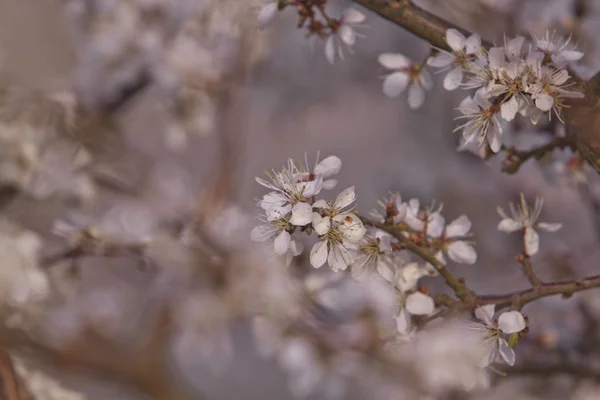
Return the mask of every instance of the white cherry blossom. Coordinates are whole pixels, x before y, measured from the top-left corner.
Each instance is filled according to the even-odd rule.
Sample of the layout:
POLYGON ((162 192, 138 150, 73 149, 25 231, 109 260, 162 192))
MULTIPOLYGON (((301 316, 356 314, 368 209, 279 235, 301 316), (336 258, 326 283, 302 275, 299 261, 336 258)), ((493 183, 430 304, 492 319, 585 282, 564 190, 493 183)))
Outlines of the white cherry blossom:
POLYGON ((481 339, 481 367, 488 367, 493 362, 502 361, 513 367, 515 362, 515 355, 514 351, 509 345, 503 335, 517 333, 526 328, 526 323, 522 314, 517 311, 511 311, 501 314, 495 322, 494 318, 495 310, 495 305, 491 304, 478 307, 475 311, 476 317, 484 323, 472 322, 468 324, 469 329, 480 335, 481 339))
POLYGON ((332 33, 326 40, 325 47, 325 55, 330 64, 334 64, 336 56, 341 60, 345 59, 344 51, 346 50, 351 53, 357 37, 365 35, 360 34, 355 31, 355 28, 360 26, 366 19, 365 15, 352 7, 343 12, 342 16, 336 22, 337 24, 332 33))
POLYGON ((479 89, 472 98, 470 97, 465 98, 461 103, 458 109, 463 115, 457 119, 466 118, 468 121, 454 130, 462 129, 462 134, 466 144, 475 140, 479 146, 485 145, 486 140, 493 152, 498 153, 501 148, 501 136, 503 131, 497 116, 498 111, 495 105, 488 100, 486 91, 479 89))
POLYGON ((498 226, 498 230, 508 233, 519 231, 523 233, 525 252, 529 257, 537 253, 539 249, 539 236, 535 229, 538 228, 550 232, 555 232, 561 228, 563 224, 557 223, 551 223, 537 222, 541 213, 543 205, 543 199, 537 196, 533 208, 528 205, 523 194, 521 194, 520 203, 517 207, 511 202, 509 206, 510 214, 509 216, 502 208, 498 207, 498 212, 502 218, 498 226))
POLYGON ((350 187, 339 194, 334 203, 330 204, 322 200, 315 202, 313 206, 321 210, 324 216, 316 212, 312 213, 312 225, 320 240, 313 247, 310 254, 311 265, 315 268, 319 268, 327 262, 333 271, 344 270, 355 261, 358 244, 365 234, 366 229, 358 216, 345 210, 353 203, 356 198, 354 187, 350 187))
POLYGON ((391 262, 388 257, 392 252, 391 244, 392 240, 392 236, 384 231, 377 229, 367 229, 367 232, 358 244, 359 251, 355 261, 352 265, 351 273, 354 278, 358 280, 364 280, 371 275, 372 271, 378 271, 382 268, 387 268, 387 263, 391 262))
POLYGON ((298 180, 297 178, 303 171, 298 168, 294 162, 290 159, 287 166, 283 171, 270 176, 271 183, 261 178, 256 178, 256 181, 263 186, 274 191, 265 195, 260 203, 261 208, 265 211, 267 217, 267 221, 271 222, 287 217, 291 213, 289 220, 290 224, 298 226, 304 226, 308 224, 312 221, 312 207, 309 202, 311 198, 319 193, 323 186, 323 178, 319 175, 313 180, 308 181, 298 180))
POLYGON ((408 99, 409 107, 414 110, 419 108, 424 104, 426 91, 432 90, 433 84, 431 76, 421 65, 417 65, 402 54, 386 53, 380 55, 378 59, 380 64, 385 68, 396 71, 386 76, 383 83, 383 93, 389 97, 396 98, 408 88, 408 99))
POLYGON ((540 38, 534 35, 535 43, 538 50, 542 52, 553 61, 557 67, 561 67, 567 64, 580 60, 584 55, 582 52, 575 50, 576 46, 569 46, 571 39, 570 35, 564 42, 562 38, 557 38, 554 31, 551 36, 550 31, 546 31, 545 35, 540 38))
POLYGON ((467 38, 459 31, 453 28, 447 30, 445 38, 452 51, 451 53, 440 49, 437 54, 427 60, 427 64, 433 67, 440 68, 444 71, 450 69, 444 80, 443 85, 446 90, 454 90, 459 87, 463 80, 463 70, 468 69, 470 64, 475 58, 476 53, 480 52, 481 46, 481 39, 478 35, 473 34, 467 38))

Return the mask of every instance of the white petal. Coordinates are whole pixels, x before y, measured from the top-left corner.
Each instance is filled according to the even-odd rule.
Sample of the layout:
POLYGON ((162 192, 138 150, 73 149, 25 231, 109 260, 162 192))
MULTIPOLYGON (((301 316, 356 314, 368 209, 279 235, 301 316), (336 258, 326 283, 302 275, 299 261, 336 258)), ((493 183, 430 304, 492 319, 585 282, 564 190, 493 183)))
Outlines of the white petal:
POLYGON ((525 250, 528 256, 534 255, 538 252, 539 248, 539 237, 536 231, 531 227, 526 227, 525 229, 524 242, 525 250))
POLYGON ((366 229, 363 224, 359 217, 353 214, 341 214, 334 217, 334 220, 342 223, 339 227, 344 239, 352 243, 358 243, 364 236, 366 232, 366 229))
POLYGON ((458 263, 467 264, 471 265, 475 263, 477 259, 477 255, 475 249, 469 244, 463 241, 452 242, 448 247, 448 256, 453 260, 458 263))
POLYGON ((338 32, 340 38, 343 42, 349 46, 351 46, 355 44, 356 39, 356 35, 354 31, 350 26, 346 25, 342 25, 338 32))
POLYGON ((547 223, 541 222, 537 224, 537 227, 543 230, 550 232, 555 232, 559 230, 562 226, 562 224, 560 223, 547 223))
POLYGON ((449 46, 455 51, 463 50, 465 45, 466 39, 464 35, 455 29, 448 29, 446 32, 446 40, 449 46))
POLYGON ((281 207, 274 207, 264 211, 267 213, 267 220, 270 222, 280 219, 288 215, 292 209, 292 206, 288 204, 288 205, 281 207))
POLYGON ((251 240, 259 242, 265 241, 269 239, 276 233, 278 229, 274 226, 269 224, 270 225, 260 225, 253 228, 250 234, 251 240))
POLYGON ((317 213, 313 213, 312 216, 312 224, 315 231, 318 235, 322 235, 326 234, 329 230, 331 225, 331 221, 329 217, 321 217, 321 215, 317 213))
POLYGON ((434 312, 435 306, 434 302, 431 297, 424 294, 420 292, 415 292, 407 297, 406 302, 406 310, 410 313, 416 315, 429 315, 434 312))
POLYGON ((428 57, 427 64, 430 66, 437 68, 441 68, 446 67, 452 64, 456 58, 454 55, 447 53, 443 52, 439 52, 439 53, 432 57, 428 57))
POLYGON ((428 275, 428 273, 425 269, 420 267, 417 262, 411 262, 403 266, 397 278, 396 286, 403 292, 409 290, 414 289, 419 279, 423 277, 428 275))
POLYGON ((391 69, 403 69, 408 67, 411 65, 411 61, 408 58, 401 54, 391 53, 382 53, 378 58, 379 63, 386 68, 391 69))
POLYGON ((552 75, 551 84, 554 86, 560 86, 566 83, 566 82, 569 78, 569 73, 565 70, 560 70, 552 75))
POLYGON ((500 68, 504 65, 505 61, 505 53, 503 48, 497 47, 495 47, 490 49, 488 55, 489 65, 492 70, 495 70, 500 68))
POLYGON ((338 209, 342 209, 346 207, 356 200, 355 187, 353 186, 346 189, 339 194, 336 198, 334 205, 334 207, 338 209))
POLYGON ((493 322, 493 318, 495 311, 495 306, 494 304, 490 304, 488 305, 480 306, 475 309, 475 315, 479 320, 483 321, 486 325, 491 326, 493 322))
POLYGON ((322 199, 317 201, 311 206, 314 208, 328 208, 329 206, 326 200, 322 199))
POLYGON ((257 24, 259 29, 265 29, 273 22, 278 11, 278 2, 274 1, 276 2, 271 2, 262 7, 257 17, 257 24))
POLYGON ((431 90, 433 87, 433 80, 431 75, 426 69, 422 69, 419 75, 419 84, 426 90, 431 90))
POLYGON ((445 219, 438 211, 429 217, 427 228, 427 235, 431 237, 436 237, 436 238, 441 236, 444 230, 445 224, 445 219))
POLYGON ((518 36, 513 39, 509 40, 505 47, 506 56, 507 56, 509 60, 514 60, 521 57, 521 50, 525 40, 525 37, 521 36, 518 36))
POLYGON ((312 207, 309 203, 300 202, 295 205, 292 209, 292 215, 290 219, 290 224, 298 226, 303 226, 307 225, 312 222, 312 207))
MULTIPOLYGON (((494 124, 492 126, 486 134, 487 140, 491 150, 495 153, 498 153, 500 150, 502 145, 500 132, 496 127, 494 124)), ((495 116, 493 120, 494 121, 495 120, 495 116)))
POLYGON ((420 85, 412 84, 409 88, 408 99, 409 107, 414 110, 422 106, 425 100, 425 91, 420 85))
POLYGON ((551 110, 554 103, 554 98, 550 95, 546 93, 541 93, 539 94, 538 94, 535 100, 535 104, 537 108, 545 112, 551 110))
POLYGON ((328 179, 323 182, 323 186, 322 188, 326 190, 330 190, 336 187, 338 182, 336 179, 328 179))
POLYGON ((327 59, 330 64, 334 64, 335 60, 335 44, 334 40, 335 36, 331 34, 326 41, 325 46, 325 55, 327 59))
POLYGON ((314 173, 322 176, 325 178, 338 174, 340 171, 342 166, 342 162, 340 158, 333 155, 326 158, 320 162, 315 166, 314 173))
POLYGON ((498 344, 498 351, 503 360, 510 366, 514 366, 515 362, 515 354, 513 350, 509 346, 506 340, 502 338, 500 338, 498 344))
POLYGON ((342 16, 343 22, 351 24, 356 24, 364 22, 366 20, 366 16, 364 14, 353 8, 348 8, 343 12, 342 16))
POLYGON ((346 270, 349 265, 354 262, 354 258, 347 249, 346 249, 341 245, 333 245, 330 250, 327 261, 331 269, 334 271, 346 270))
POLYGON ((317 176, 314 180, 306 183, 302 192, 302 195, 307 198, 308 198, 312 197, 316 195, 321 191, 323 184, 323 177, 321 176, 317 176))
POLYGON ((446 237, 452 238, 457 237, 465 236, 469 232, 471 228, 471 222, 466 215, 461 215, 461 216, 452 221, 446 228, 446 237))
POLYGON ((511 233, 519 230, 523 228, 523 227, 522 223, 516 220, 508 218, 503 218, 505 219, 501 220, 497 228, 499 230, 506 233, 511 233))
POLYGON ((326 241, 323 240, 316 243, 312 248, 310 254, 310 261, 311 265, 315 268, 319 268, 324 265, 327 260, 328 254, 328 246, 326 241))
POLYGON ((381 262, 377 264, 377 272, 387 281, 391 283, 393 282, 394 277, 395 273, 393 264, 388 262, 381 262))
POLYGON ((462 81, 463 77, 462 67, 458 66, 449 72, 444 79, 443 84, 444 88, 449 91, 454 90, 459 87, 462 81))
POLYGON ((478 52, 481 48, 481 39, 478 34, 473 34, 466 39, 465 46, 466 54, 474 54, 478 52))
POLYGON ((509 312, 502 313, 498 319, 498 326, 504 333, 509 334, 516 333, 521 331, 526 328, 526 323, 524 317, 520 312, 516 311, 509 311, 509 312))
POLYGON ((410 317, 406 312, 404 309, 401 309, 398 316, 396 318, 396 327, 399 333, 404 334, 408 333, 410 326, 410 317))
POLYGON ((289 248, 291 256, 297 256, 301 254, 303 252, 304 248, 304 244, 301 242, 297 240, 291 240, 289 248))
POLYGON ((583 57, 584 53, 578 51, 572 50, 564 50, 557 54, 552 56, 552 59, 558 66, 580 60, 583 57))
POLYGON ((409 80, 409 76, 404 72, 396 72, 389 75, 384 79, 383 84, 383 93, 389 97, 394 98, 400 95, 406 88, 408 84, 409 80))
POLYGON ((274 250, 277 255, 283 255, 288 251, 290 244, 291 236, 288 232, 284 230, 280 234, 276 236, 274 243, 274 250))
POLYGON ((502 104, 501 109, 501 117, 507 121, 512 121, 515 117, 520 108, 520 106, 516 96, 512 96, 510 100, 509 101, 502 104))

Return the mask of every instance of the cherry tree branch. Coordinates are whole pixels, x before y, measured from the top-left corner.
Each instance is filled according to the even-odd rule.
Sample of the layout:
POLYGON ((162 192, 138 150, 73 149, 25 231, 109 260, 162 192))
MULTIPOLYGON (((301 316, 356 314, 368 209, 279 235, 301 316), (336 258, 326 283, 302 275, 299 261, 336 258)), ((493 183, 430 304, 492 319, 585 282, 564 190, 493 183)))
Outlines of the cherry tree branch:
POLYGON ((422 247, 417 245, 410 239, 405 236, 403 231, 391 224, 384 224, 361 217, 364 223, 385 231, 389 233, 397 239, 401 247, 410 251, 418 255, 425 261, 432 265, 444 279, 450 288, 452 288, 458 298, 465 302, 472 302, 475 297, 475 293, 466 286, 464 279, 458 277, 451 271, 431 253, 422 247))
MULTIPOLYGON (((448 51, 452 50, 447 43, 445 39, 446 31, 451 28, 456 29, 468 37, 471 33, 466 30, 440 18, 416 5, 411 0, 353 0, 366 8, 378 14, 384 18, 402 27, 417 36, 427 41, 434 47, 448 51)), ((483 43, 484 47, 491 47, 491 43, 483 43)))
POLYGON ((481 305, 494 304, 499 309, 509 307, 520 309, 527 304, 542 298, 557 295, 569 297, 575 293, 595 288, 600 287, 600 275, 596 275, 562 282, 544 283, 534 275, 529 260, 529 266, 524 265, 525 272, 533 288, 500 295, 478 295, 467 286, 464 279, 458 277, 442 263, 427 249, 413 242, 403 231, 393 224, 378 223, 367 218, 361 217, 362 221, 366 224, 382 230, 392 235, 399 243, 401 247, 417 255, 434 267, 452 290, 460 301, 453 302, 446 298, 440 298, 439 304, 448 306, 451 310, 462 311, 470 311, 481 305))
POLYGON ((534 158, 537 160, 541 160, 542 158, 556 149, 561 149, 570 148, 575 150, 575 144, 572 137, 565 136, 567 137, 555 137, 548 143, 539 147, 526 151, 520 151, 513 147, 508 148, 503 147, 507 154, 507 157, 502 168, 503 172, 510 174, 515 174, 521 167, 525 163, 530 159, 534 158))

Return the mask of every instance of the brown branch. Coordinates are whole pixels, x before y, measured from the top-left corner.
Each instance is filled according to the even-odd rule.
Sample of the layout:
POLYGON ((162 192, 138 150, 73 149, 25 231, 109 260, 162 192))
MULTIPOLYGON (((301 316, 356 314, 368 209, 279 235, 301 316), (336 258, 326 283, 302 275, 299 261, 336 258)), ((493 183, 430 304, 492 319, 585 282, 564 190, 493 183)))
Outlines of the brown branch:
POLYGON ((465 30, 450 23, 430 13, 415 5, 409 0, 354 0, 359 4, 407 30, 417 36, 427 41, 433 46, 448 51, 452 51, 446 42, 445 37, 446 31, 451 28, 456 29, 467 35, 471 34, 465 30))
POLYGON ((542 146, 526 151, 520 151, 513 147, 509 148, 503 147, 507 154, 507 157, 502 168, 503 172, 510 174, 515 174, 525 162, 532 158, 539 160, 556 149, 570 148, 575 150, 575 145, 572 137, 556 137, 548 143, 542 146))
MULTIPOLYGON (((404 232, 392 224, 385 224, 376 222, 361 216, 361 220, 366 224, 382 230, 392 235, 399 243, 401 247, 414 253, 433 266, 445 280, 447 284, 454 292, 460 301, 452 303, 446 299, 442 300, 454 311, 465 311, 472 310, 479 306, 489 304, 495 304, 498 309, 509 307, 520 309, 527 304, 541 298, 557 295, 568 297, 578 292, 600 287, 600 275, 592 276, 563 282, 543 283, 538 277, 533 278, 533 270, 528 278, 534 288, 501 295, 478 295, 468 287, 463 279, 456 276, 428 250, 416 244, 405 236, 404 232)), ((530 267, 524 266, 525 269, 531 268, 530 267)))
POLYGON ((476 305, 494 304, 499 308, 504 308, 512 305, 513 306, 520 308, 529 303, 544 297, 559 295, 565 297, 569 297, 575 293, 594 288, 600 287, 600 275, 595 275, 584 278, 562 282, 544 283, 537 287, 525 290, 502 295, 489 295, 477 296, 476 305))
POLYGON ((385 231, 389 233, 397 239, 401 247, 414 253, 421 257, 425 261, 432 265, 444 279, 450 288, 452 288, 457 297, 464 302, 471 302, 475 297, 475 293, 466 286, 463 278, 456 277, 453 273, 430 252, 415 243, 405 236, 403 231, 402 231, 392 224, 382 224, 363 217, 360 217, 364 223, 385 231))
POLYGON ((0 398, 6 400, 34 400, 34 398, 28 390, 16 372, 12 358, 6 350, 0 348, 0 398))
POLYGON ((518 256, 517 259, 522 265, 523 271, 531 285, 535 288, 539 287, 543 284, 541 280, 537 276, 533 270, 532 262, 530 257, 524 252, 524 253, 518 256))
POLYGON ((577 378, 585 378, 600 381, 600 370, 588 366, 562 362, 558 363, 552 364, 528 363, 524 365, 518 365, 511 368, 506 374, 514 376, 517 375, 532 375, 546 378, 558 375, 568 375, 577 378))

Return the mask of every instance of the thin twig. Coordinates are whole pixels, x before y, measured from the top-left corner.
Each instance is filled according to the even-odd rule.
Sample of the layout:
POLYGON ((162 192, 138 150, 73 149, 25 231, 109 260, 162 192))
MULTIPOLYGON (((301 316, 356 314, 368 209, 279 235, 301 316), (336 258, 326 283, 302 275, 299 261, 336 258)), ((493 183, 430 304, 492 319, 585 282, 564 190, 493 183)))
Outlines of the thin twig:
POLYGON ((466 286, 464 279, 456 277, 452 271, 451 271, 431 253, 422 247, 416 244, 403 234, 405 233, 392 224, 382 224, 363 217, 361 217, 364 223, 386 231, 395 237, 398 241, 400 246, 418 255, 425 261, 432 265, 445 280, 449 287, 451 287, 458 298, 469 303, 475 297, 475 293, 466 286))
POLYGON ((543 283, 533 270, 532 262, 530 257, 525 253, 518 255, 517 260, 522 264, 523 271, 531 285, 535 288, 541 286, 543 283))
POLYGON ((572 138, 567 136, 568 137, 556 137, 548 143, 542 146, 526 151, 520 151, 513 147, 509 148, 504 148, 508 156, 507 157, 502 168, 503 172, 510 174, 515 174, 525 162, 532 158, 539 160, 556 149, 561 149, 570 148, 574 150, 575 146, 572 138))

